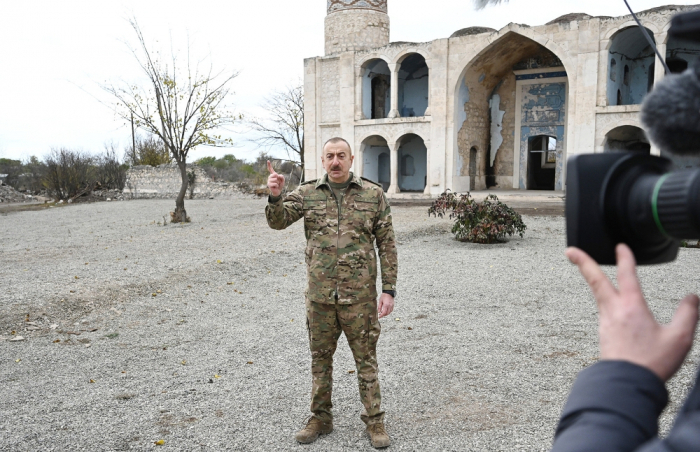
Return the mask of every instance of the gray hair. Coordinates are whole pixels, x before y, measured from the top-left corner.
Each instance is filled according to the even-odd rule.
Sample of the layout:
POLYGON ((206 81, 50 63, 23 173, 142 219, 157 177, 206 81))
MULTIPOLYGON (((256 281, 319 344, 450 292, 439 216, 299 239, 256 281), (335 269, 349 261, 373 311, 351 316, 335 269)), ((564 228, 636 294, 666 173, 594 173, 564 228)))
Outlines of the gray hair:
POLYGON ((333 137, 326 141, 321 149, 325 149, 326 145, 330 143, 331 144, 335 144, 340 142, 344 142, 348 147, 350 150, 350 154, 352 154, 352 148, 348 141, 341 137, 333 137))

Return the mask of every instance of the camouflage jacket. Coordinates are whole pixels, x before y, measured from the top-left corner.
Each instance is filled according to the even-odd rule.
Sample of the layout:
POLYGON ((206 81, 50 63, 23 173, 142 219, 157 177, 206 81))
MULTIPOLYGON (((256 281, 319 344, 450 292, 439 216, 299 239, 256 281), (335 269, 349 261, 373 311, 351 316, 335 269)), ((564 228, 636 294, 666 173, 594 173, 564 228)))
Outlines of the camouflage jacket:
POLYGON ((342 202, 341 217, 335 197, 328 183, 327 175, 320 179, 306 182, 283 199, 268 203, 266 210, 267 222, 272 229, 281 230, 303 217, 307 245, 305 250, 308 279, 306 298, 313 302, 332 304, 352 304, 377 300, 377 264, 374 244, 375 239, 381 264, 382 290, 395 290, 398 261, 390 207, 380 185, 353 175, 342 202))

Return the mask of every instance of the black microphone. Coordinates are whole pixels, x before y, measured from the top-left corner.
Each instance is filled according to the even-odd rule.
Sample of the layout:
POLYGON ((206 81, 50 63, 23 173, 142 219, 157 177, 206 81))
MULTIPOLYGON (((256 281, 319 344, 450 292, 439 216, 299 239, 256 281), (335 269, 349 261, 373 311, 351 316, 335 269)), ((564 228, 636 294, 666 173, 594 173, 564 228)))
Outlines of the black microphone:
POLYGON ((696 61, 691 67, 681 74, 670 74, 656 84, 654 88, 646 97, 641 110, 641 121, 648 136, 652 142, 664 152, 683 156, 700 155, 700 62, 696 61))

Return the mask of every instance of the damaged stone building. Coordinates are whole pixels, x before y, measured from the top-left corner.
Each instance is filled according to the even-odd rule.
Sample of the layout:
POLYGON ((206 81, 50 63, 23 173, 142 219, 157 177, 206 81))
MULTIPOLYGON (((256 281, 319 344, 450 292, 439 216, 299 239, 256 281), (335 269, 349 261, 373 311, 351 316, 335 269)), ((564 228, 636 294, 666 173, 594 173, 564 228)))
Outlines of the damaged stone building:
MULTIPOLYGON (((599 152, 640 152, 658 154, 641 129, 639 114, 643 97, 664 74, 663 67, 632 17, 594 17, 584 14, 569 14, 537 27, 512 23, 500 30, 478 27, 464 28, 446 38, 424 43, 391 42, 387 0, 328 0, 325 27, 325 56, 306 59, 304 81, 305 103, 306 177, 311 180, 324 174, 320 159, 323 142, 334 136, 342 136, 353 145, 355 173, 382 184, 389 197, 435 196, 447 189, 459 192, 494 187, 525 190, 564 190, 568 155, 599 152)), ((669 38, 668 31, 673 14, 697 8, 693 6, 665 6, 638 13, 640 19, 673 73, 683 71, 700 53, 700 45, 669 38)))

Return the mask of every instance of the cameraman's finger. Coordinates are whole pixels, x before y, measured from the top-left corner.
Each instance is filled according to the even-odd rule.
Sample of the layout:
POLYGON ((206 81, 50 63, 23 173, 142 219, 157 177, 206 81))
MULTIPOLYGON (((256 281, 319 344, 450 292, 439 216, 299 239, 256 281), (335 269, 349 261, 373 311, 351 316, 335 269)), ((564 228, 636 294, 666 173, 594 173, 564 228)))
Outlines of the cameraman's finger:
POLYGON ((618 289, 622 295, 633 295, 635 300, 643 300, 641 288, 636 273, 636 263, 633 252, 626 244, 618 244, 616 248, 617 272, 618 289))
POLYGON ((697 326, 699 313, 698 312, 698 306, 700 301, 697 295, 687 295, 680 303, 676 311, 670 324, 670 328, 680 333, 685 346, 690 348, 695 334, 695 330, 697 326))
POLYGON ((565 252, 570 261, 578 267, 580 272, 588 284, 592 291, 595 298, 599 305, 605 301, 609 300, 617 295, 617 291, 598 265, 590 256, 583 251, 574 247, 570 247, 565 252))
POLYGON ((268 170, 272 175, 277 174, 274 170, 272 166, 270 161, 268 159, 267 162, 267 166, 268 170))

